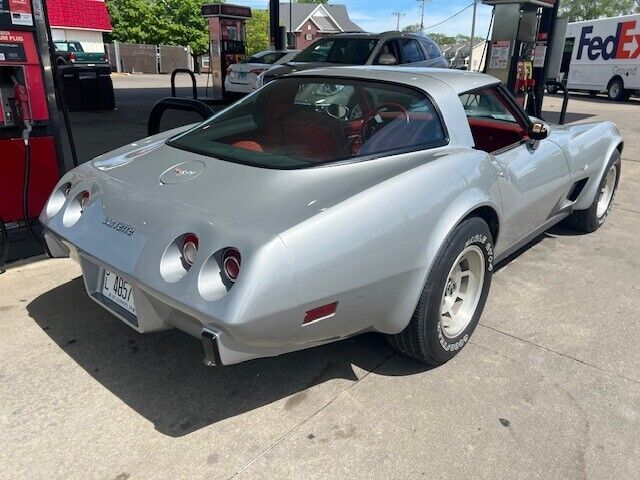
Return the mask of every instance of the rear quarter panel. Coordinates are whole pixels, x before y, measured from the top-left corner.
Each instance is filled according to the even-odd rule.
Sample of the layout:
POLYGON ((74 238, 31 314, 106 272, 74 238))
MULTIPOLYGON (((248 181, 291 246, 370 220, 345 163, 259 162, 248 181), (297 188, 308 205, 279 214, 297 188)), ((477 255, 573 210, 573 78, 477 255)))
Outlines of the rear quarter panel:
POLYGON ((429 270, 443 243, 454 227, 471 211, 481 205, 490 205, 499 212, 499 190, 495 182, 496 172, 485 154, 466 148, 449 148, 437 154, 422 152, 411 154, 425 159, 418 166, 372 187, 282 233, 281 237, 290 253, 301 304, 301 313, 338 300, 338 311, 334 317, 297 329, 292 340, 300 342, 319 341, 333 336, 340 337, 371 330, 395 334, 406 327, 415 308, 429 270))

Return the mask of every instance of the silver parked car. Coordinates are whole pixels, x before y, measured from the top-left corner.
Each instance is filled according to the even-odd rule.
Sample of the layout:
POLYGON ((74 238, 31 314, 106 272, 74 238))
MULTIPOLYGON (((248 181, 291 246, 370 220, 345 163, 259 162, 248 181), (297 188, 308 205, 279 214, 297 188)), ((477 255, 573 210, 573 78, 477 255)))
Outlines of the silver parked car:
POLYGON ((141 333, 176 327, 202 340, 208 364, 230 364, 316 346, 365 332, 383 332, 397 350, 434 366, 448 361, 467 344, 483 310, 496 264, 552 225, 565 220, 579 231, 591 232, 600 227, 607 217, 620 175, 622 139, 614 123, 602 122, 560 127, 529 118, 497 79, 485 75, 449 70, 388 67, 344 67, 306 71, 274 81, 201 124, 157 135, 106 154, 65 174, 53 192, 41 216, 48 245, 55 256, 71 255, 81 266, 87 292, 94 300, 141 333))
POLYGON ((303 50, 291 60, 272 67, 259 76, 256 83, 258 87, 281 76, 299 71, 328 66, 383 65, 398 65, 440 68, 449 68, 449 63, 436 43, 428 36, 418 33, 391 31, 380 33, 342 33, 321 38, 303 50))

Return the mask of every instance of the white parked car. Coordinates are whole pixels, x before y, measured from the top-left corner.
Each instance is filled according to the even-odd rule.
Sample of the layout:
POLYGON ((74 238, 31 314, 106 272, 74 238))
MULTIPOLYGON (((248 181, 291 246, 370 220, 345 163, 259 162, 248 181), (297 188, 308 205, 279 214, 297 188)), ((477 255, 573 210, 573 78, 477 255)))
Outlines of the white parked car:
POLYGON ((257 77, 262 73, 274 65, 284 63, 289 61, 299 53, 299 50, 266 50, 258 53, 250 57, 239 63, 228 66, 225 82, 225 91, 233 93, 251 93, 254 89, 257 77))

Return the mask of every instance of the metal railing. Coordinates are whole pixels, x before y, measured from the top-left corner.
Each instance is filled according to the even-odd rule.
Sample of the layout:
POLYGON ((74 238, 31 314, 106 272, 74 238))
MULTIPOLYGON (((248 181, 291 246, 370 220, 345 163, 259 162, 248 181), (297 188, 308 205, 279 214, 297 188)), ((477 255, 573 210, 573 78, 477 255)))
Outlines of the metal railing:
POLYGON ((173 97, 168 97, 158 101, 154 106, 149 116, 148 123, 148 135, 151 136, 160 132, 160 126, 163 114, 168 110, 174 110, 192 112, 200 115, 203 120, 210 118, 214 113, 213 109, 204 103, 196 99, 173 97))
POLYGON ((177 75, 183 73, 181 74, 186 74, 190 76, 192 84, 192 96, 194 100, 198 100, 198 94, 196 81, 195 74, 189 69, 183 68, 179 68, 174 70, 171 74, 171 97, 177 97, 176 93, 176 89, 175 80, 177 75))
POLYGON ((555 80, 549 80, 546 82, 546 86, 552 86, 563 91, 563 101, 559 119, 558 124, 564 125, 566 120, 566 115, 568 107, 569 98, 569 94, 565 84, 555 80))

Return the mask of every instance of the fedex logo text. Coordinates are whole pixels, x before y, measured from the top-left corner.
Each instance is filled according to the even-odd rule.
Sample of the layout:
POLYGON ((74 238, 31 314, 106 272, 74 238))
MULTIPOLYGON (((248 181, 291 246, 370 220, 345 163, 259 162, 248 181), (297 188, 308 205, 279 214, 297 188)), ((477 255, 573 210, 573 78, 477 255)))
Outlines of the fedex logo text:
POLYGON ((616 33, 617 34, 608 36, 604 39, 599 36, 591 36, 593 32, 593 26, 587 26, 582 29, 577 55, 577 60, 582 60, 585 50, 589 60, 596 60, 601 58, 604 60, 621 59, 635 59, 640 57, 640 34, 629 33, 637 28, 637 21, 619 22, 616 33))

